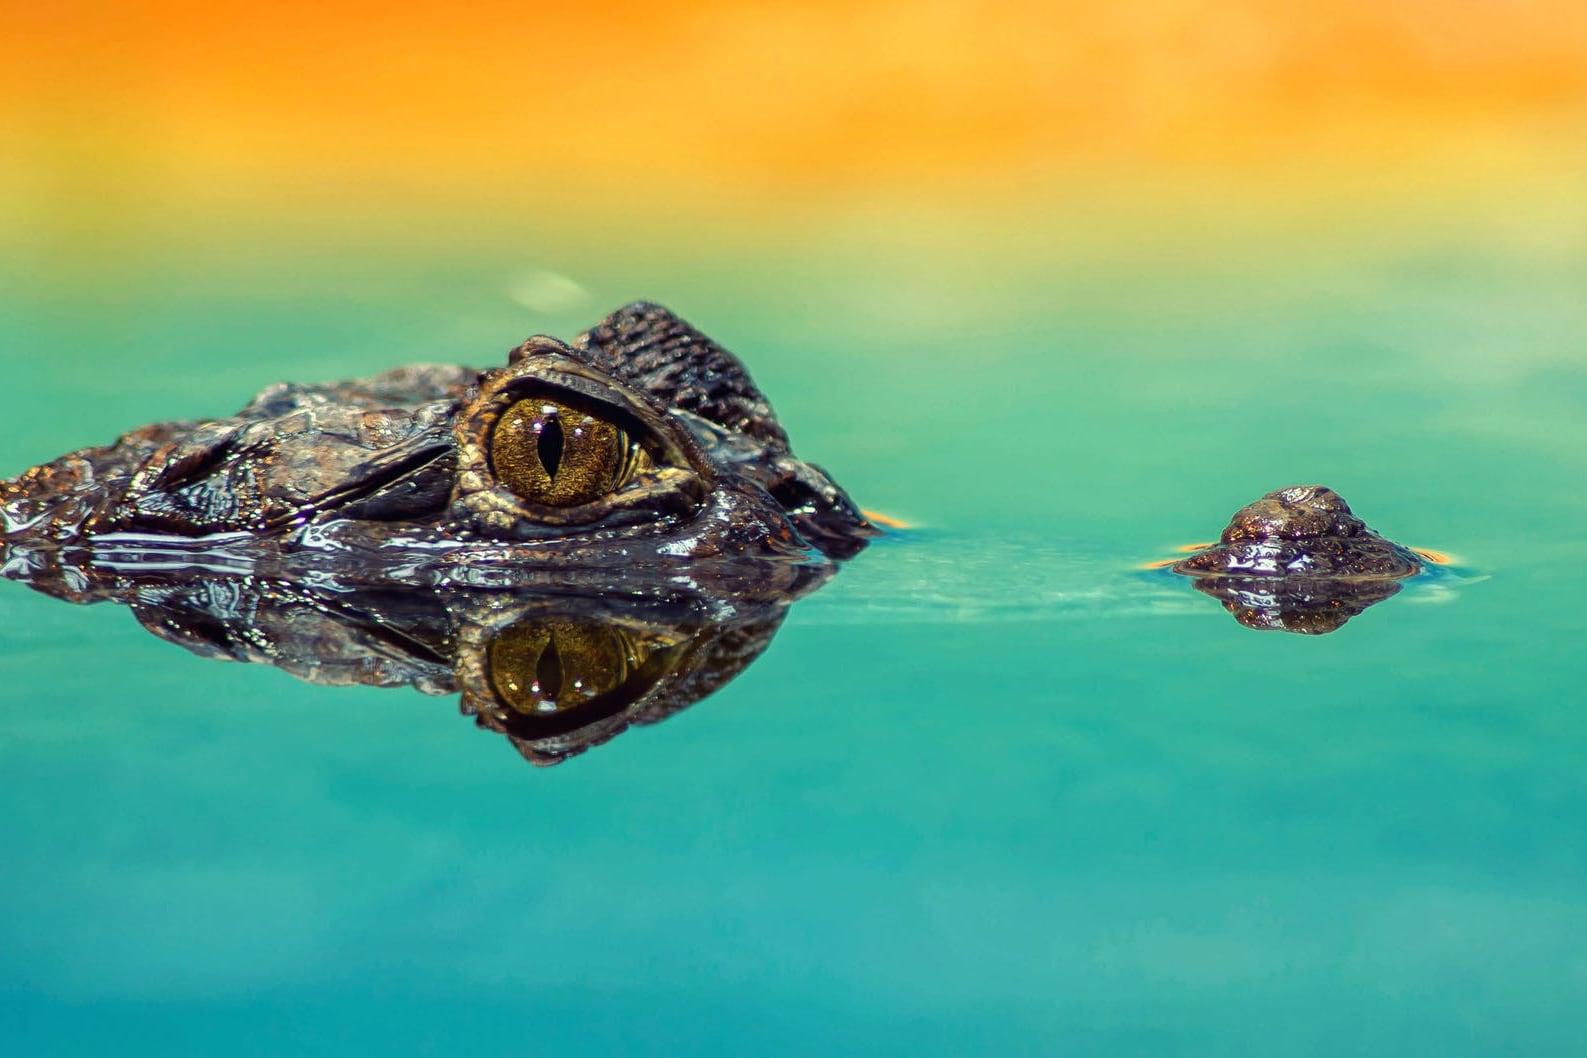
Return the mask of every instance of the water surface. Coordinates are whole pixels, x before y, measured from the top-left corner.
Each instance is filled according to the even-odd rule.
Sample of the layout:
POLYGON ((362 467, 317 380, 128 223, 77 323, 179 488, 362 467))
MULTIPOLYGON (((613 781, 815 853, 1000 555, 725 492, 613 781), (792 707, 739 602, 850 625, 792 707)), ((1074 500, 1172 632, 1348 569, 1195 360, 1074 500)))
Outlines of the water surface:
POLYGON ((922 526, 871 548, 792 614, 766 655, 711 700, 553 769, 535 770, 439 700, 404 691, 311 687, 265 667, 205 663, 147 635, 118 607, 73 607, 0 583, 0 1030, 20 1054, 446 1054, 1577 1054, 1586 1046, 1587 714, 1581 703, 1587 452, 1587 257, 1577 245, 1517 246, 1471 234, 1358 246, 1321 261, 1253 257, 1209 269, 1082 260, 1053 249, 944 258, 864 245, 862 234, 772 262, 655 249, 613 259, 567 244, 422 264, 411 257, 271 276, 253 289, 177 260, 80 290, 16 283, 4 298, 4 473, 155 419, 229 413, 267 382, 351 377, 414 359, 487 363, 534 330, 569 335, 632 296, 662 299, 743 355, 778 408, 801 454, 827 467, 860 501, 922 526), (1271 488, 1316 481, 1331 485, 1386 536, 1455 554, 1462 576, 1402 593, 1319 638, 1247 631, 1186 584, 1135 569, 1183 542, 1211 538, 1234 509, 1271 488), (509 296, 539 269, 576 278, 564 305, 536 313, 509 296))

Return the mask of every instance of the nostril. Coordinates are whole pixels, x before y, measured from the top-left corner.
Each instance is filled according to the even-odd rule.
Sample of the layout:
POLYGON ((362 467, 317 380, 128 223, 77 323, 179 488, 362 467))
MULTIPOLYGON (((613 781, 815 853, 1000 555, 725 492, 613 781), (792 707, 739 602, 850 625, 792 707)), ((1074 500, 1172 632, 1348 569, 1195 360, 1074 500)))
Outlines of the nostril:
POLYGON ((1299 505, 1315 498, 1327 490, 1319 486, 1306 485, 1308 486, 1291 486, 1280 491, 1278 498, 1287 505, 1299 505))

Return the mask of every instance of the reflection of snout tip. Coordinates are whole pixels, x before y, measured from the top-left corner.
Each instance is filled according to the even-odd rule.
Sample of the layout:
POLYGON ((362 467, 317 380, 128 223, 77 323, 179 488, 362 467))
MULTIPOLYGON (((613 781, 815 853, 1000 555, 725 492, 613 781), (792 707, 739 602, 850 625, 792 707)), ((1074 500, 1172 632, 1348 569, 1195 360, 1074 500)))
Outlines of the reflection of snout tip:
POLYGON ((1454 557, 1448 553, 1430 549, 1420 548, 1410 548, 1415 554, 1425 559, 1432 564, 1442 566, 1453 565, 1455 561, 1454 557))

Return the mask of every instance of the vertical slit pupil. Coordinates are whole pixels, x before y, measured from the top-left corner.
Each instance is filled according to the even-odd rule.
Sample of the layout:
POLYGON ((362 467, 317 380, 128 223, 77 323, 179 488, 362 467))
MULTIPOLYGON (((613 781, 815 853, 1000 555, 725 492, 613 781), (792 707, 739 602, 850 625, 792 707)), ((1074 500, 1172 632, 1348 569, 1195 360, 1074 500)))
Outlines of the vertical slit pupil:
POLYGON ((563 679, 563 669, 554 640, 549 642, 536 663, 536 681, 541 698, 547 700, 556 700, 560 695, 563 679))
POLYGON ((558 418, 553 415, 544 421, 538 433, 537 450, 540 460, 549 477, 555 478, 562 460, 564 445, 564 434, 558 418))

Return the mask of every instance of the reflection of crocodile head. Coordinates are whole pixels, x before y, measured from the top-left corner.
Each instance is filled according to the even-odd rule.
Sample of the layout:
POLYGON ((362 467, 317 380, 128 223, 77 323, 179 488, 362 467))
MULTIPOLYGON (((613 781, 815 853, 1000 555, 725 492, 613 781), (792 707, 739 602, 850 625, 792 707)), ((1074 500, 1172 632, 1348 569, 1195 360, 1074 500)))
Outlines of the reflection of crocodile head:
POLYGON ((620 310, 571 343, 531 337, 495 371, 424 365, 338 385, 270 387, 230 419, 155 424, 0 482, 0 574, 72 602, 124 602, 150 631, 200 654, 273 664, 311 682, 412 686, 431 693, 462 693, 462 707, 537 763, 551 763, 688 706, 728 681, 765 648, 788 606, 876 533, 824 471, 795 457, 768 404, 737 359, 663 308, 638 303, 620 310))
POLYGON ((823 470, 797 459, 766 401, 736 358, 663 308, 639 303, 622 309, 570 344, 537 336, 512 351, 507 366, 486 372, 439 366, 404 368, 360 381, 320 386, 276 385, 229 419, 151 424, 106 447, 83 449, 0 484, 0 527, 12 547, 150 547, 192 553, 246 543, 258 562, 293 570, 333 564, 339 579, 361 583, 461 582, 499 586, 537 580, 551 570, 675 567, 698 560, 779 559, 818 561, 855 554, 875 532, 823 470))
POLYGON ((1366 608, 1399 592, 1401 580, 1422 570, 1422 558, 1409 549, 1382 538, 1354 516, 1339 494, 1323 486, 1293 486, 1271 492, 1235 513, 1219 542, 1169 566, 1174 572, 1196 578, 1194 588, 1221 601, 1238 622, 1252 628, 1310 634, 1330 633, 1366 608))
POLYGON ((502 733, 533 764, 554 764, 622 733, 629 725, 657 722, 697 702, 733 679, 767 647, 792 601, 819 586, 831 573, 830 566, 777 564, 769 571, 794 575, 756 588, 704 572, 685 586, 672 579, 626 579, 632 598, 514 589, 354 587, 327 578, 305 584, 191 569, 174 571, 129 564, 61 566, 46 552, 29 552, 6 563, 5 572, 48 594, 79 603, 125 603, 148 631, 203 657, 269 664, 319 685, 409 686, 432 695, 461 694, 461 709, 482 727, 502 733))

